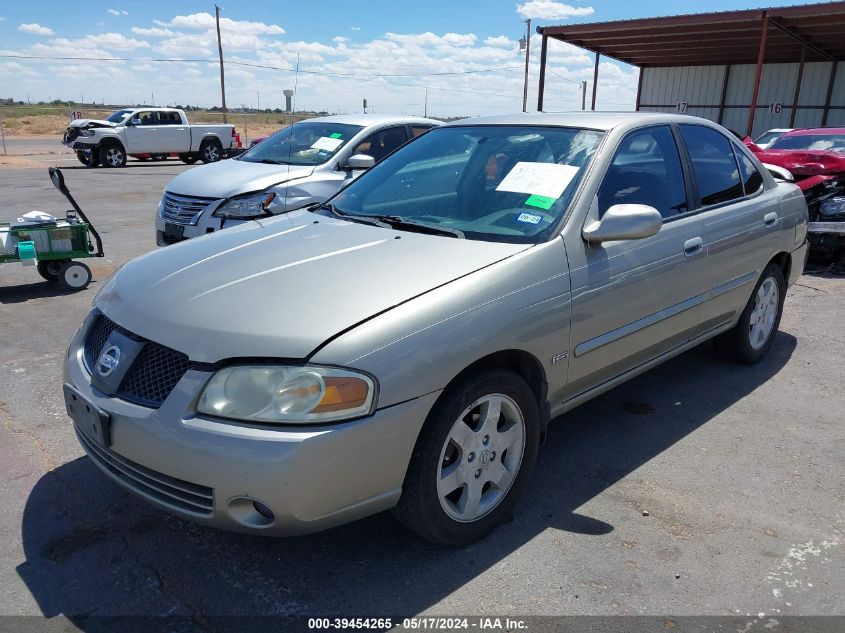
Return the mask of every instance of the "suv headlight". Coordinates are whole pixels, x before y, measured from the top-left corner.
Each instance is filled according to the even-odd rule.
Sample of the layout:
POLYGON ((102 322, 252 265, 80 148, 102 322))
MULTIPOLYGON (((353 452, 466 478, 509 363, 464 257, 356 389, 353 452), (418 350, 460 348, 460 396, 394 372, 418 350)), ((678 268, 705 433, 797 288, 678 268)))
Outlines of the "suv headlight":
POLYGON ((255 194, 250 194, 232 198, 216 209, 213 214, 216 217, 231 219, 254 219, 268 215, 267 209, 276 196, 273 192, 263 192, 255 194))
POLYGON ((294 423, 317 423, 342 420, 368 415, 374 405, 375 387, 373 379, 361 373, 338 368, 310 366, 248 365, 224 367, 215 373, 202 392, 198 404, 199 413, 232 419, 261 422, 294 423))

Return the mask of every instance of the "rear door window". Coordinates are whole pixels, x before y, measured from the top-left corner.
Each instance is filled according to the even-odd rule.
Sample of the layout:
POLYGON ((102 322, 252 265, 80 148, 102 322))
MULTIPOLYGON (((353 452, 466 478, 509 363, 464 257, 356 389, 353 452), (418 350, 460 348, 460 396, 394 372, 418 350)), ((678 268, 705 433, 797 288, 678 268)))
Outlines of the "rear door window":
POLYGON ((708 206, 742 198, 745 194, 733 150, 731 141, 721 133, 711 128, 699 125, 682 124, 679 127, 690 158, 702 206, 708 206))
POLYGON ((636 130, 624 138, 598 192, 600 218, 614 204, 641 204, 655 207, 666 220, 689 210, 683 172, 679 152, 670 127, 665 125, 636 130))
POLYGON ((745 195, 752 195, 761 189, 763 185, 763 177, 757 168, 749 158, 741 151, 736 147, 733 148, 739 165, 745 195))

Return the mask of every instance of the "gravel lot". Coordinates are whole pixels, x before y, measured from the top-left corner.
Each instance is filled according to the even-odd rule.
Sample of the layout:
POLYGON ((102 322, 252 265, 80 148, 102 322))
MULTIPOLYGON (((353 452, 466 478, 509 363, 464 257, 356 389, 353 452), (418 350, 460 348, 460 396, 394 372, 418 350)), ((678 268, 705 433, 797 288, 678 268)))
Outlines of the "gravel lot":
MULTIPOLYGON (((81 321, 102 281, 122 262, 154 248, 153 217, 164 183, 188 167, 170 160, 166 163, 134 163, 122 170, 67 168, 66 183, 103 235, 107 257, 91 261, 95 280, 86 291, 66 295, 41 280, 33 269, 14 264, 0 267, 0 320, 3 336, 0 392, 0 615, 70 615, 78 628, 88 631, 91 615, 188 615, 202 629, 214 615, 359 615, 432 613, 445 615, 626 614, 721 615, 758 626, 787 615, 845 615, 845 488, 842 413, 845 397, 845 278, 804 276, 787 298, 784 319, 770 355, 756 367, 737 366, 718 360, 708 343, 554 421, 530 488, 511 521, 483 542, 460 550, 441 549, 420 541, 385 514, 309 537, 278 540, 218 532, 174 519, 115 487, 82 453, 63 408, 60 367, 68 339, 81 321)), ((67 208, 43 169, 0 169, 0 219, 10 220, 33 208, 56 211, 67 208)))

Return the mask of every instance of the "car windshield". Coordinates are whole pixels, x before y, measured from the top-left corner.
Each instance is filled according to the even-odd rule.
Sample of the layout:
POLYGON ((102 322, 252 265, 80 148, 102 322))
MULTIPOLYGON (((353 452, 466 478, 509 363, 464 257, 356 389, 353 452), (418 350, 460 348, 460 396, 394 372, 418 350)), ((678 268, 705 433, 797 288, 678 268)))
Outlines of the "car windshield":
POLYGON ((763 134, 757 138, 754 142, 758 145, 762 145, 770 143, 774 140, 783 135, 785 132, 778 132, 770 131, 763 134))
POLYGON ((841 134, 810 134, 788 135, 783 136, 770 145, 768 149, 801 150, 825 150, 845 153, 845 135, 841 134))
POLYGON ((240 156, 240 160, 247 162, 298 165, 318 165, 326 162, 363 128, 359 126, 329 122, 304 121, 285 128, 262 141, 240 156))
POLYGON ((107 121, 114 123, 119 123, 123 121, 126 117, 128 115, 133 111, 131 110, 120 110, 115 112, 107 118, 107 121))
POLYGON ((536 243, 546 239, 565 212, 603 133, 588 129, 529 126, 456 126, 434 129, 403 147, 357 179, 331 200, 328 210, 342 216, 381 221, 395 228, 447 234, 473 239, 499 242, 536 243))

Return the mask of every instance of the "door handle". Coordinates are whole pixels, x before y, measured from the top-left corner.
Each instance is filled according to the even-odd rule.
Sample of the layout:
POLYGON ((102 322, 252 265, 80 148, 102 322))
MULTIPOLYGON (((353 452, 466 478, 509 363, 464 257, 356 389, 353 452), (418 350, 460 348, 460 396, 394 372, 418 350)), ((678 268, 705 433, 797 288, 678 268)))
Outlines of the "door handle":
POLYGON ((685 241, 684 244, 684 253, 688 258, 695 255, 703 250, 703 241, 701 237, 696 237, 685 241))
POLYGON ((763 219, 765 227, 773 227, 776 223, 778 219, 778 215, 774 212, 770 212, 765 215, 763 219))

